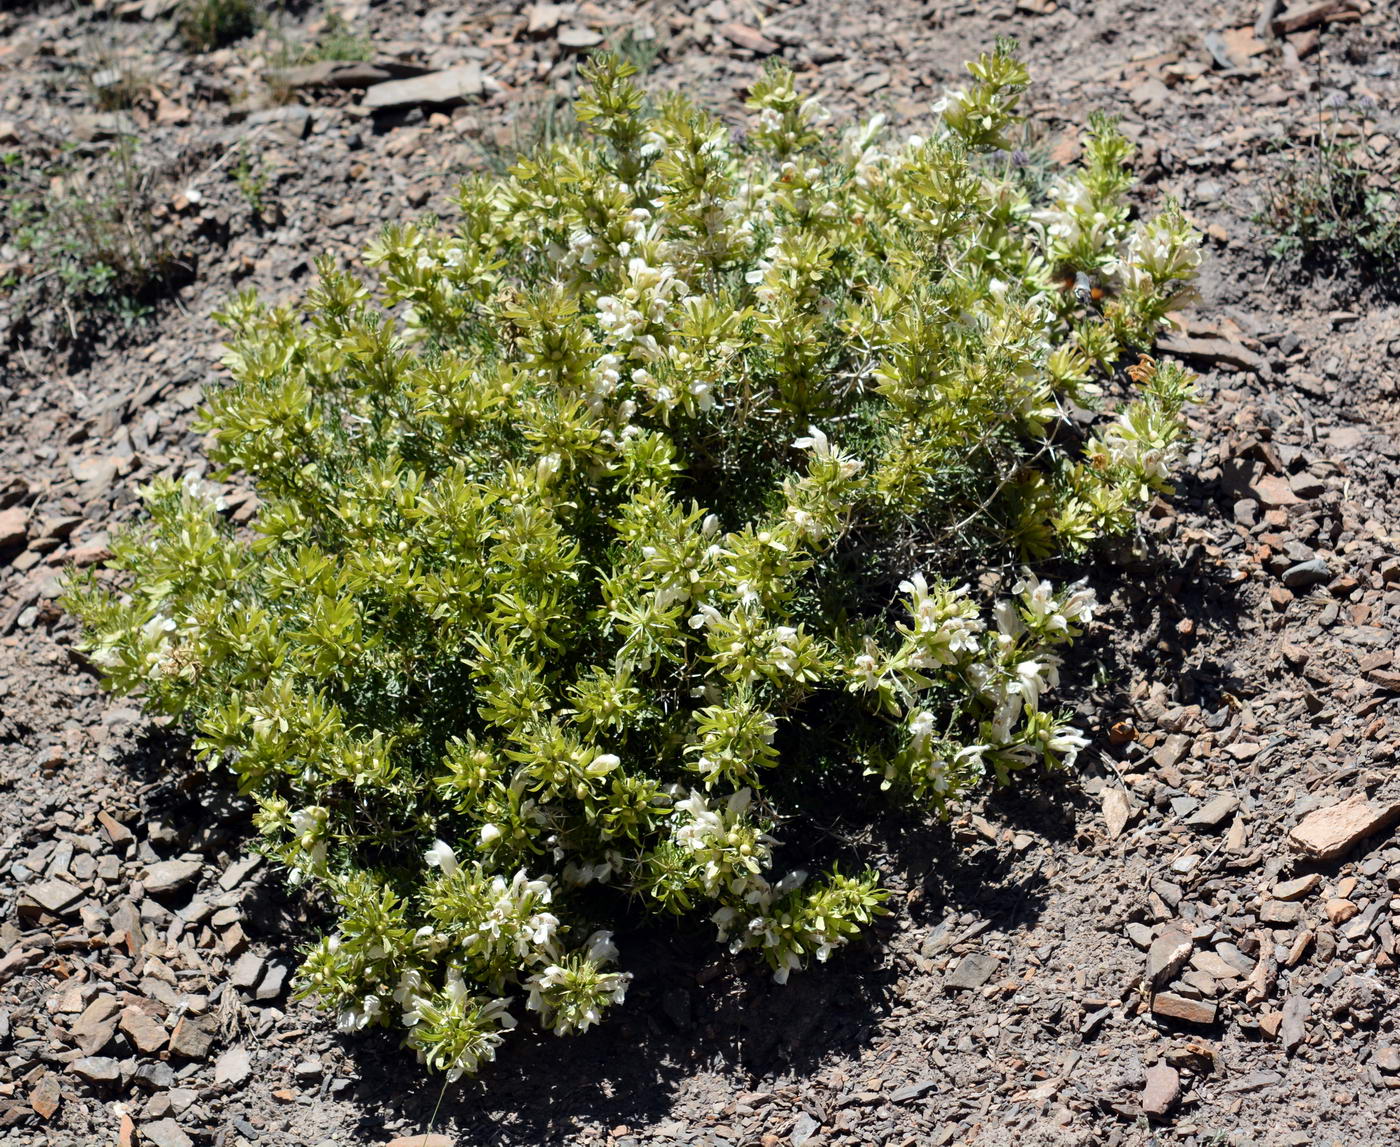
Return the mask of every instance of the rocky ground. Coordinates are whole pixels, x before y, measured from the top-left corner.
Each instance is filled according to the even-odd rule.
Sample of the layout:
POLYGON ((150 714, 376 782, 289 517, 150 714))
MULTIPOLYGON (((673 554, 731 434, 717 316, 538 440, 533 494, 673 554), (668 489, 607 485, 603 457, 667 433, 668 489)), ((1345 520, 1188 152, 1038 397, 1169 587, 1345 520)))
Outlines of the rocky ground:
POLYGON ((1400 470, 1400 308, 1343 266, 1329 279, 1270 262, 1257 214, 1281 172, 1343 108, 1380 157, 1399 152, 1400 18, 1385 0, 1263 5, 1242 0, 811 3, 343 4, 339 15, 369 61, 340 65, 307 58, 339 32, 318 8, 281 13, 253 37, 204 55, 180 47, 167 0, 13 7, 0 15, 0 135, 9 201, 76 171, 145 205, 149 239, 172 257, 144 319, 75 314, 43 252, 23 251, 12 210, 0 245, 0 907, 0 1143, 307 1146, 401 1143, 466 1144, 902 1145, 929 1144, 1384 1144, 1400 1138, 1400 1032, 1396 1032, 1400 695, 1400 562, 1394 489, 1400 470), (1097 664, 1076 695, 1096 752, 1078 777, 1025 784, 945 827, 830 825, 883 864, 898 907, 878 938, 780 989, 756 969, 720 959, 706 932, 628 937, 636 983, 621 1014, 585 1039, 523 1041, 478 1079, 443 1092, 386 1038, 344 1038, 285 991, 311 911, 245 849, 246 808, 190 765, 180 740, 99 691, 54 600, 62 567, 98 563, 146 477, 200 468, 192 418, 202 385, 216 381, 219 333, 209 314, 239 287, 287 298, 305 287, 316 253, 350 257, 377 224, 423 209, 447 211, 451 184, 546 125, 584 49, 626 37, 660 86, 685 87, 733 117, 764 56, 781 54, 840 117, 877 109, 913 126, 967 58, 1007 33, 1021 38, 1036 79, 1029 105, 1044 133, 1029 142, 1063 161, 1089 109, 1116 111, 1138 143, 1145 201, 1176 194, 1208 237, 1202 300, 1165 346, 1202 372, 1192 451, 1179 495, 1144 515, 1140 545, 1094 573, 1112 604, 1091 639, 1097 664), (140 148, 122 161, 114 139, 129 132, 140 148))

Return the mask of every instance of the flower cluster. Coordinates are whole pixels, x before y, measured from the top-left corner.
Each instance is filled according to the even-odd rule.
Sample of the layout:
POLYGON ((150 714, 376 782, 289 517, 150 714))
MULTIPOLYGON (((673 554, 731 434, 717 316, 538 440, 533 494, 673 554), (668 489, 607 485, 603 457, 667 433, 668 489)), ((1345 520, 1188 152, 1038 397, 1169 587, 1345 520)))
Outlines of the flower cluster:
POLYGON ((1137 507, 1169 486, 1192 380, 1179 366, 1133 360, 1183 295, 1198 255, 1176 210, 1133 222, 1126 204, 1128 144, 1106 119, 1090 123, 1082 163, 1043 194, 1003 163, 1026 75, 1004 48, 981 58, 922 134, 886 143, 880 116, 830 140, 821 108, 778 66, 753 86, 751 130, 741 139, 680 96, 650 103, 617 60, 594 60, 577 108, 584 131, 521 159, 508 176, 464 183, 454 225, 391 226, 367 251, 378 288, 324 259, 300 310, 241 296, 227 308, 229 384, 210 391, 204 422, 216 467, 257 490, 257 515, 236 525, 199 485, 161 478, 144 490, 148 519, 115 542, 112 570, 74 576, 68 599, 110 684, 187 723, 198 753, 254 800, 262 850, 334 905, 335 925, 308 953, 297 982, 347 1029, 394 1026, 427 1064, 453 1078, 476 1071, 528 1015, 558 1035, 584 1033, 624 1000, 630 978, 613 934, 651 913, 698 914, 780 980, 849 943, 884 907, 877 873, 827 867, 807 826, 832 785, 867 812, 901 801, 942 815, 979 787, 1031 766, 1069 767, 1086 743, 1051 702, 1067 647, 1092 620, 1093 597, 1082 584, 1052 586, 1030 567, 1132 527, 1137 507), (1110 287, 1102 303, 1064 286, 1082 275, 1110 287), (1085 423, 1084 406, 1123 395, 1085 423), (1027 571, 997 583, 989 567, 1027 571))

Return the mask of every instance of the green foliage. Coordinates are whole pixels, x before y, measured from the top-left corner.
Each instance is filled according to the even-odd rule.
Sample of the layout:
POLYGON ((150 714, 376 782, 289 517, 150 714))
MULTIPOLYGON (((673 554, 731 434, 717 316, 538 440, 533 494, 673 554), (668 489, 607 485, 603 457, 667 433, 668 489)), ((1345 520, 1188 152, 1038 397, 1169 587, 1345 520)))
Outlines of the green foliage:
POLYGON ((1258 220, 1274 234, 1271 252, 1278 259, 1300 263, 1305 268, 1355 276, 1392 293, 1400 288, 1400 196, 1396 195, 1394 163, 1387 165, 1366 140, 1366 123, 1335 108, 1328 117, 1320 113, 1310 142, 1288 144, 1288 164, 1270 192, 1268 203, 1258 220))
POLYGON ((97 157, 97 163, 79 164, 72 152, 48 163, 34 155, 15 151, 0 157, 0 197, 4 203, 3 225, 7 237, 28 264, 28 272, 10 287, 31 313, 61 315, 63 324, 42 333, 45 342, 73 341, 90 321, 114 315, 128 323, 142 315, 175 267, 175 251, 155 221, 156 172, 140 155, 133 137, 121 137, 97 157))
POLYGON ((317 60, 362 61, 370 59, 373 54, 373 46, 368 37, 355 32, 338 10, 330 9, 326 12, 325 27, 313 46, 309 58, 317 60))
POLYGON ((251 34, 256 29, 259 17, 259 10, 256 0, 182 0, 176 15, 176 30, 183 44, 190 52, 208 52, 228 45, 251 34))
POLYGON ((230 386, 210 394, 204 420, 216 465, 253 481, 262 503, 248 530, 235 529, 194 482, 154 481, 145 491, 150 521, 113 542, 119 581, 75 577, 67 601, 86 621, 86 647, 114 686, 188 722, 201 755, 256 799, 264 850, 334 899, 340 921, 309 953, 298 982, 350 1027, 400 1023, 425 1062, 456 1077, 492 1057, 522 1004, 559 1035, 587 1030, 627 989, 608 925, 624 914, 707 914, 731 951, 753 950, 780 979, 843 946, 884 908, 875 872, 806 872, 778 854, 818 860, 797 814, 817 786, 944 813, 969 793, 1030 766, 1068 767, 1085 741, 1047 702, 1064 649, 1091 618, 1093 595, 1021 572, 992 600, 962 584, 1021 559, 1080 552, 1100 535, 1131 529, 1135 507, 1168 484, 1191 378, 1145 358, 1123 376, 1111 373, 1179 304, 1196 262, 1195 239, 1174 209, 1134 223, 1125 205, 1127 142, 1104 120, 1091 125, 1084 168, 1063 174, 1039 204, 982 159, 1006 144, 1025 73, 1003 48, 977 62, 928 137, 883 143, 878 119, 831 140, 820 108, 776 66, 753 88, 753 124, 744 141, 678 95, 652 106, 616 58, 595 59, 577 108, 583 131, 520 160, 509 176, 465 183, 457 226, 389 226, 367 252, 379 293, 326 259, 300 310, 241 296, 228 307, 230 386), (1070 414, 1110 376, 1138 393, 1087 428, 1070 414), (1060 285, 1075 270, 1090 270, 1112 289, 1100 312, 1060 285))
POLYGON ((274 32, 275 50, 273 54, 271 80, 277 82, 277 71, 324 60, 339 61, 362 61, 371 59, 374 53, 373 45, 369 37, 355 31, 338 10, 329 7, 325 13, 324 26, 315 39, 308 42, 300 36, 289 37, 284 31, 274 32))

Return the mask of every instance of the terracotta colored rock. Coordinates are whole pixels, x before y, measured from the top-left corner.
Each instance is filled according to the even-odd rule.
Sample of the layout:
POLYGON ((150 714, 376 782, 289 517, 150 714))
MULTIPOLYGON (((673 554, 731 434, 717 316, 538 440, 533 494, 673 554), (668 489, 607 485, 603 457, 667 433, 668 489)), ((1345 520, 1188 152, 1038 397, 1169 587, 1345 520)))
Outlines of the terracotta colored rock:
POLYGON ((1297 504, 1301 501, 1293 492, 1287 480, 1280 476, 1267 475, 1257 480, 1251 487, 1251 491, 1262 505, 1271 508, 1297 504))
POLYGON ((123 1010, 119 1024, 122 1031, 129 1036, 138 1049, 147 1053, 156 1051, 166 1044, 168 1036, 165 1026, 156 1019, 135 1007, 129 1007, 123 1010))
POLYGON ((1271 894, 1275 900, 1284 901, 1291 901, 1300 900, 1314 891, 1321 882, 1321 874, 1313 873, 1302 877, 1281 882, 1274 886, 1271 894))
POLYGON ((1310 812, 1289 834, 1290 843, 1296 848, 1318 859, 1329 860, 1343 855, 1360 840, 1392 826, 1400 819, 1400 802, 1374 802, 1359 794, 1340 804, 1310 812))
POLYGON ((1327 901, 1324 910, 1328 918, 1334 926, 1342 924, 1356 916, 1360 910, 1359 906, 1353 901, 1342 898, 1334 898, 1327 901))
POLYGON ((18 549, 26 543, 28 532, 28 513, 23 507, 15 506, 0 512, 0 550, 18 549))
POLYGON ((456 1147, 448 1135, 440 1133, 424 1133, 397 1137, 387 1143, 385 1147, 456 1147))
POLYGON ((1176 1104, 1179 1099, 1181 1091, 1180 1077, 1177 1071, 1166 1063, 1160 1063, 1148 1070, 1142 1100, 1142 1107, 1147 1116, 1159 1118, 1166 1116, 1176 1104))
POLYGON ((1197 1000, 1171 993, 1156 994, 1152 1002, 1152 1013, 1162 1017, 1202 1025, 1210 1025, 1216 1021, 1217 1005, 1211 1001, 1197 1000))
POLYGON ((60 1085, 57 1076, 51 1073, 47 1073, 39 1079, 30 1092, 29 1097, 30 1106, 42 1119, 48 1120, 57 1112, 62 1098, 60 1085))

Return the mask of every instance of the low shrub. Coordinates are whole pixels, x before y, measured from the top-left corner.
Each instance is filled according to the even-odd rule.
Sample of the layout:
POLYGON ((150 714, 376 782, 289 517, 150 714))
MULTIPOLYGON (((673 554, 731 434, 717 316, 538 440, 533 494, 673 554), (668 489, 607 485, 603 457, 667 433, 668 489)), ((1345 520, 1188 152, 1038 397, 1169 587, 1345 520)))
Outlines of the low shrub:
POLYGON ((1177 209, 1135 221, 1127 204, 1129 144, 1106 119, 1089 124, 1082 163, 1032 203, 1002 158, 1026 73, 1005 46, 970 65, 971 84, 945 97, 929 137, 884 143, 880 118, 830 139, 820 107, 774 67, 751 90, 752 124, 743 139, 678 95, 650 104, 614 57, 594 60, 576 110, 584 131, 461 188, 457 225, 392 225, 367 251, 379 292, 326 259, 300 310, 241 296, 228 308, 230 385, 210 393, 204 419, 216 465, 252 480, 262 503, 248 530, 235 528, 194 481, 156 480, 145 491, 150 520, 113 543, 120 579, 74 578, 68 602, 86 621, 86 647, 117 689, 144 692, 149 709, 183 718, 209 766, 227 768, 256 803, 263 850, 335 903, 336 929, 309 950, 297 982, 350 1028, 400 1024, 424 1061, 456 1078, 490 1059, 522 1008, 559 1035, 585 1031, 622 999, 629 980, 611 935, 618 919, 705 913, 730 951, 752 950, 779 979, 843 946, 883 908, 877 873, 779 863, 779 835, 804 857, 802 809, 817 787, 944 814, 966 795, 1031 766, 1068 767, 1086 741, 1048 702, 1063 651, 1092 617, 1092 593, 1015 568, 1132 528, 1136 506, 1168 486, 1191 380, 1179 366, 1132 359, 1182 301, 1199 255, 1177 209), (1102 389, 1135 386, 1131 401, 1102 403, 1102 389), (983 592, 984 574, 1007 572, 999 598, 983 592))
POLYGON ((1311 273, 1353 277, 1357 285, 1373 286, 1392 296, 1400 289, 1400 197, 1395 190, 1396 164, 1383 158, 1371 145, 1367 133, 1373 127, 1359 114, 1336 102, 1324 113, 1322 109, 1308 141, 1290 140, 1282 146, 1287 160, 1270 188, 1266 206, 1256 219, 1272 233, 1271 255, 1311 273))
POLYGON ((176 244, 156 215, 167 180, 160 166, 141 153, 133 137, 123 135, 97 156, 81 162, 74 151, 53 157, 19 151, 0 154, 0 239, 19 267, 15 275, 0 285, 13 318, 7 338, 51 348, 84 344, 115 318, 127 328, 142 317, 182 270, 176 244))
POLYGON ((256 0, 182 0, 176 12, 176 30, 187 51, 198 53, 208 52, 224 47, 250 35, 256 30, 260 14, 256 0))

